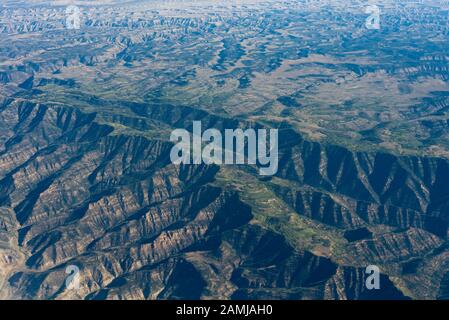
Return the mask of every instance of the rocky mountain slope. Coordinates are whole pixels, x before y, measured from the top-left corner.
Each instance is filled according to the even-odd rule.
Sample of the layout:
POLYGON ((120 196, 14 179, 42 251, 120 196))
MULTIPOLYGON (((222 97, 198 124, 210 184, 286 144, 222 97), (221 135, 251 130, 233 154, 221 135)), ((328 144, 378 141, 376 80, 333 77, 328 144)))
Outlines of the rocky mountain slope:
POLYGON ((220 3, 180 2, 172 5, 143 1, 123 6, 112 2, 82 6, 83 26, 80 30, 65 29, 64 8, 45 3, 4 4, 0 12, 0 298, 45 299, 440 299, 448 298, 449 264, 449 160, 447 156, 447 44, 443 41, 446 7, 383 2, 384 14, 380 31, 367 31, 363 26, 366 16, 362 2, 349 0, 346 7, 334 2, 248 1, 247 6, 220 3), (204 128, 279 128, 279 170, 274 177, 260 177, 253 165, 173 165, 170 160, 170 132, 178 127, 191 130, 193 120, 201 121, 204 128), (365 285, 367 265, 377 265, 382 273, 380 290, 368 290, 365 285), (68 266, 79 268, 79 289, 66 286, 68 266))
MULTIPOLYGON (((5 133, 1 157, 2 219, 5 232, 18 231, 2 251, 11 259, 2 263, 12 271, 5 276, 7 293, 27 298, 237 298, 349 298, 368 297, 372 294, 364 288, 364 269, 340 265, 330 259, 291 246, 283 236, 267 229, 254 220, 251 204, 242 201, 238 190, 215 181, 220 168, 216 166, 174 166, 169 161, 169 146, 167 142, 151 140, 138 136, 115 135, 111 127, 97 123, 95 114, 86 114, 70 108, 32 104, 21 101, 14 101, 2 107, 1 120, 5 133), (81 265, 82 287, 74 293, 65 288, 65 268, 69 265, 81 265)), ((419 232, 418 249, 429 250, 442 244, 436 237, 419 232)), ((401 298, 402 293, 386 278, 383 294, 401 298)), ((400 249, 415 253, 412 245, 400 249)))

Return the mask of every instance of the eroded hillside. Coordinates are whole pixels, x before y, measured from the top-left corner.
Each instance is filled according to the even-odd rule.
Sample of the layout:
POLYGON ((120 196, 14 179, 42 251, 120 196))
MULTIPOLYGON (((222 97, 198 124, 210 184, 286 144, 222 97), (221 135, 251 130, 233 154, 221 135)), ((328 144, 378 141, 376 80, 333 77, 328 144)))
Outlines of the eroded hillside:
POLYGON ((387 1, 380 31, 363 29, 365 15, 361 1, 347 1, 345 6, 330 2, 250 1, 244 6, 233 3, 129 4, 125 6, 110 4, 82 6, 83 28, 69 31, 64 25, 64 8, 42 3, 1 6, 0 19, 0 298, 65 299, 358 299, 447 298, 449 273, 449 165, 447 145, 447 53, 446 7, 409 3, 398 7, 387 1), (279 128, 279 171, 271 178, 259 176, 255 167, 244 165, 173 165, 170 160, 170 132, 178 127, 191 130, 193 121, 201 121, 204 128, 279 128), (365 289, 365 267, 376 264, 382 272, 380 291, 365 289), (80 269, 80 289, 66 287, 66 267, 74 265, 80 269))

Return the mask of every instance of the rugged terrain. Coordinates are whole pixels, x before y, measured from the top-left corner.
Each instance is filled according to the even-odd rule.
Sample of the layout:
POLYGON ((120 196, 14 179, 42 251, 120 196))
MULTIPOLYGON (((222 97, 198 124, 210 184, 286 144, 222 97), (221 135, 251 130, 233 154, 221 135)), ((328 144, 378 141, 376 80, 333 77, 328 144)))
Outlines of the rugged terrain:
POLYGON ((51 299, 398 299, 410 298, 433 299, 449 297, 449 182, 448 103, 449 95, 447 7, 442 3, 379 2, 382 12, 380 30, 365 29, 365 3, 360 1, 194 1, 134 1, 121 6, 113 1, 81 2, 82 28, 70 31, 65 25, 65 4, 6 1, 0 8, 0 298, 51 299), (279 171, 273 178, 261 177, 253 166, 173 165, 170 161, 170 132, 176 128, 191 129, 193 120, 201 120, 204 127, 220 129, 262 127, 279 129, 279 171), (376 264, 382 272, 380 291, 365 289, 365 267, 376 264), (80 289, 66 288, 66 267, 72 264, 80 269, 80 289))

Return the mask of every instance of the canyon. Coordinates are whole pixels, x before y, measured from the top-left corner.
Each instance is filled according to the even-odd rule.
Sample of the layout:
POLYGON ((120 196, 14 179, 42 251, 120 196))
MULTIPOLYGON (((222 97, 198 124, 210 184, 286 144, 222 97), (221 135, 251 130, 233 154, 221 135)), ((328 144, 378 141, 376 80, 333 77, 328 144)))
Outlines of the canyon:
POLYGON ((65 28, 65 8, 45 1, 6 2, 0 6, 0 299, 445 299, 449 298, 449 206, 447 10, 443 2, 430 6, 423 3, 382 1, 380 30, 365 29, 365 3, 361 1, 248 1, 243 5, 232 2, 176 1, 165 4, 159 1, 131 1, 124 5, 114 0, 83 5, 80 30, 65 28), (192 133, 195 120, 225 136, 226 130, 278 130, 278 170, 272 175, 259 175, 260 163, 224 165, 211 163, 173 164, 170 155, 175 143, 169 139, 174 129, 192 133), (369 264, 380 267, 380 289, 369 290, 365 284, 369 264), (66 287, 66 268, 73 265, 80 269, 79 289, 66 287))

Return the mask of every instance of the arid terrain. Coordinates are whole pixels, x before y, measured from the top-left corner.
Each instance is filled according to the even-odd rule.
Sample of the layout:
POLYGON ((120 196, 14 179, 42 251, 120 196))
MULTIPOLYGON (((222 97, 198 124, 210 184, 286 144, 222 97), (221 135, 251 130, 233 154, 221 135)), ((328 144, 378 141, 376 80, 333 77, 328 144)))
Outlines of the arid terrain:
POLYGON ((370 3, 380 8, 380 28, 366 28, 366 1, 351 0, 145 1, 5 1, 0 2, 0 299, 449 299, 449 5, 442 1, 381 0, 370 3), (193 120, 221 131, 230 128, 274 128, 279 130, 279 171, 272 177, 261 177, 251 165, 174 165, 170 160, 170 132, 178 127, 191 130, 193 120), (380 290, 367 290, 365 283, 367 265, 377 265, 382 273, 380 290), (67 28, 67 5, 77 5, 80 10, 80 28, 67 28), (68 265, 79 267, 79 289, 66 286, 68 265))

